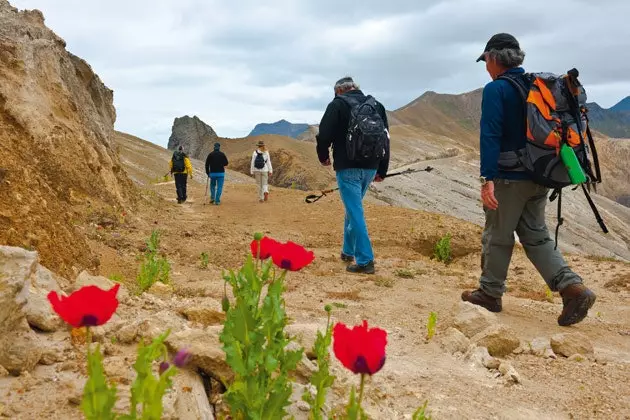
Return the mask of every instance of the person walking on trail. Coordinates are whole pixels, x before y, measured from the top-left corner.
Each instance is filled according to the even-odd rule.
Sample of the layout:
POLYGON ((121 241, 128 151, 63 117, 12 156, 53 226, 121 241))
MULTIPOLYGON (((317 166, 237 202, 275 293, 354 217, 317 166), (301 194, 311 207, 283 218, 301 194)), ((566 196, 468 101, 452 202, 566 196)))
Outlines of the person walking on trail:
POLYGON ((177 204, 183 204, 187 199, 187 178, 189 175, 192 179, 193 173, 193 169, 190 160, 183 150, 183 146, 179 146, 177 151, 174 152, 172 158, 169 162, 169 167, 171 175, 174 177, 177 195, 177 204))
POLYGON ((550 237, 545 219, 545 211, 548 189, 533 182, 530 174, 522 169, 513 171, 513 166, 501 162, 510 155, 525 148, 527 140, 524 101, 517 87, 504 77, 520 79, 527 84, 527 79, 522 66, 525 55, 516 39, 510 34, 496 34, 489 40, 483 53, 476 61, 485 61, 487 71, 493 80, 483 89, 480 131, 480 167, 481 195, 486 219, 482 239, 481 273, 479 289, 462 293, 462 300, 481 306, 492 312, 500 312, 502 308, 502 296, 506 290, 505 283, 515 241, 514 236, 516 232, 528 258, 534 265, 552 291, 559 291, 563 301, 563 310, 557 321, 563 327, 583 321, 596 298, 594 293, 583 285, 582 279, 570 269, 550 237))
POLYGON ((253 152, 251 162, 250 172, 255 178, 258 187, 259 199, 260 203, 268 201, 269 193, 268 183, 269 179, 272 175, 273 171, 272 165, 269 153, 266 148, 264 141, 260 140, 257 144, 257 149, 253 152))
POLYGON ((214 150, 207 157, 205 164, 205 169, 210 181, 210 204, 220 205, 224 182, 225 176, 225 167, 228 166, 228 160, 225 154, 220 151, 220 143, 214 143, 214 150))
POLYGON ((347 271, 354 273, 374 274, 375 268, 374 255, 364 215, 362 201, 372 181, 381 182, 386 176, 389 163, 389 129, 385 108, 371 96, 366 96, 350 76, 337 81, 334 86, 335 98, 329 103, 320 123, 316 149, 320 163, 325 166, 331 165, 329 148, 333 149, 334 168, 341 197, 345 210, 344 233, 341 260, 348 263, 347 271))

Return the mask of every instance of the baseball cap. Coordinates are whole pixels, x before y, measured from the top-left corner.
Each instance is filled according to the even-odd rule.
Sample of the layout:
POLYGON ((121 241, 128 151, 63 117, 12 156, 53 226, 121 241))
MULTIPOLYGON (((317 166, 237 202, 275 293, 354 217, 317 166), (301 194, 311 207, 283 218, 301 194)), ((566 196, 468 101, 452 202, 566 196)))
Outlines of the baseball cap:
POLYGON ((515 37, 510 34, 506 33, 500 33, 492 36, 487 43, 483 53, 479 57, 476 61, 485 61, 485 53, 491 50, 516 49, 520 49, 519 43, 515 37))

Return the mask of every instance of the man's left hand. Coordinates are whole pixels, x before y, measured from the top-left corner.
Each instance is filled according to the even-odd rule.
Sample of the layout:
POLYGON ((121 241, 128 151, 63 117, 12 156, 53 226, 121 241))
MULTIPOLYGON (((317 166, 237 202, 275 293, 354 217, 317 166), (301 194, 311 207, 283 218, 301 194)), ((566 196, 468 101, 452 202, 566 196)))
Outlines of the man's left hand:
POLYGON ((374 179, 374 182, 381 182, 385 179, 384 178, 377 174, 374 179))

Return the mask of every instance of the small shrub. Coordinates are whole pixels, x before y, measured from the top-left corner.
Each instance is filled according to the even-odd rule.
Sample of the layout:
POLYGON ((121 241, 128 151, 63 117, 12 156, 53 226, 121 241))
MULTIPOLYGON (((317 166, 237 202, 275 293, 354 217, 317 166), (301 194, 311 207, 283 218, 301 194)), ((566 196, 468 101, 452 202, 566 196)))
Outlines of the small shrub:
POLYGON ((377 276, 374 280, 374 284, 377 286, 390 288, 394 286, 395 282, 395 280, 394 279, 381 276, 377 276))
POLYGON ((165 284, 168 284, 170 279, 170 265, 165 257, 159 255, 159 247, 160 235, 159 231, 154 230, 147 242, 147 250, 144 255, 137 278, 137 282, 141 292, 148 290, 155 282, 159 281, 165 284))
POLYGON ((415 277, 415 276, 414 272, 408 269, 400 269, 395 272, 395 274, 396 276, 402 278, 410 279, 415 277))
POLYGON ((202 269, 206 269, 208 267, 209 263, 209 257, 207 253, 206 252, 202 252, 200 256, 200 266, 202 269))
POLYGON ((426 337, 427 341, 432 339, 435 334, 436 330, 437 318, 437 313, 435 312, 430 312, 427 324, 427 333, 426 337))
POLYGON ((452 261, 451 246, 451 234, 447 234, 438 240, 434 248, 434 258, 441 262, 447 264, 452 261))
POLYGON ((419 407, 417 411, 412 415, 412 420, 431 420, 430 416, 426 414, 426 409, 429 401, 425 401, 423 405, 424 406, 419 407))

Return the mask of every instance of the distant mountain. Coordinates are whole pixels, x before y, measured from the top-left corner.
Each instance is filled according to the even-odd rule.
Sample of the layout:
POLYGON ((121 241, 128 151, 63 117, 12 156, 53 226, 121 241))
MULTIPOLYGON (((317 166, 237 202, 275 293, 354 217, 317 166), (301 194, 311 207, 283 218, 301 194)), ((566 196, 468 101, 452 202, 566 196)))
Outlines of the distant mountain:
POLYGON ((250 132, 249 136, 265 135, 266 134, 281 135, 289 137, 296 138, 310 127, 308 124, 293 124, 283 119, 274 123, 261 123, 256 125, 254 129, 250 132))
POLYGON ((602 108, 596 103, 590 103, 586 105, 589 111, 588 115, 593 129, 613 138, 630 138, 630 111, 619 111, 613 110, 616 106, 618 110, 622 108, 626 105, 630 106, 630 98, 625 98, 629 101, 623 100, 613 108, 607 109, 602 108))
POLYGON ((622 112, 630 112, 630 96, 628 96, 612 107, 610 109, 611 111, 622 112))

